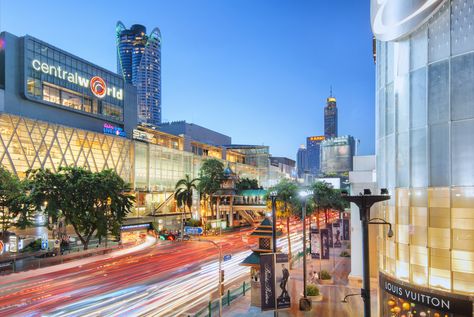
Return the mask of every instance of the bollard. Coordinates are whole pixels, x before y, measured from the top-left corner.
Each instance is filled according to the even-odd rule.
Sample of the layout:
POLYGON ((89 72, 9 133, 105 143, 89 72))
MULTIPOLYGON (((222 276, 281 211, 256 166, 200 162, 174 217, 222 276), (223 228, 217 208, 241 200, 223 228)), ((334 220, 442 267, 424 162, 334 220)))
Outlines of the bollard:
POLYGON ((210 300, 208 304, 208 317, 212 317, 211 313, 213 312, 211 312, 212 306, 211 308, 212 304, 210 300))
POLYGON ((227 295, 227 303, 229 307, 230 305, 230 290, 228 290, 227 295))

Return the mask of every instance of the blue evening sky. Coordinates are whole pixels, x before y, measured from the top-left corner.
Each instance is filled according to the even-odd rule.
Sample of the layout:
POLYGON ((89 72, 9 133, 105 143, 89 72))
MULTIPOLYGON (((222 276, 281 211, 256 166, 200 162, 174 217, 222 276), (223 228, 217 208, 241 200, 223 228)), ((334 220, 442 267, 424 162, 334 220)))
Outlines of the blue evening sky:
POLYGON ((108 69, 116 72, 115 24, 119 19, 128 27, 134 23, 144 24, 149 32, 156 26, 162 31, 162 105, 163 119, 167 121, 186 120, 231 136, 234 144, 269 144, 273 155, 295 158, 298 146, 305 142, 306 136, 323 134, 323 109, 331 84, 339 107, 339 135, 350 134, 361 140, 359 154, 374 154, 374 108, 374 66, 372 58, 372 38, 369 21, 369 1, 324 0, 251 0, 95 1, 52 1, 0 0, 0 28, 19 36, 29 34, 108 69))

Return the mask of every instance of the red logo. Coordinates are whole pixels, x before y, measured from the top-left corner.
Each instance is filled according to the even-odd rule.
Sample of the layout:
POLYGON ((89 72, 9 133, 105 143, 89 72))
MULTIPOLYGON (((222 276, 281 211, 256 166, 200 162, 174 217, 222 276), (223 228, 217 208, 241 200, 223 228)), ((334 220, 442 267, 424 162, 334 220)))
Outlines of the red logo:
POLYGON ((93 94, 99 98, 101 98, 105 97, 106 93, 106 86, 105 82, 102 78, 98 76, 94 76, 91 80, 90 83, 90 87, 93 94))

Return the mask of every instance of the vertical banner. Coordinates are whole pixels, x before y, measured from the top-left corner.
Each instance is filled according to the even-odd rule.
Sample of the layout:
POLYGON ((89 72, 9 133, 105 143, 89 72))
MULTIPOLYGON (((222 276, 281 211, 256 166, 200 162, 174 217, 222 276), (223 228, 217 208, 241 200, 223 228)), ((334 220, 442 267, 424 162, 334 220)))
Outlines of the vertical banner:
POLYGON ((328 244, 330 248, 333 248, 334 247, 333 240, 333 231, 332 224, 327 224, 328 236, 328 244))
POLYGON ((311 253, 311 257, 314 259, 319 259, 321 246, 320 238, 319 233, 319 229, 317 228, 311 228, 310 231, 310 239, 311 253))
POLYGON ((343 240, 350 240, 350 226, 349 219, 345 218, 347 219, 343 219, 343 240))
POLYGON ((274 253, 268 254, 261 254, 260 259, 260 271, 261 293, 261 311, 271 310, 275 309, 275 280, 274 253))
POLYGON ((339 221, 338 221, 332 224, 333 241, 333 244, 334 248, 340 248, 342 247, 341 238, 341 226, 339 221))
POLYGON ((326 229, 321 229, 321 259, 329 259, 329 231, 326 227, 326 229))
POLYGON ((270 254, 261 254, 260 258, 261 290, 261 311, 290 308, 291 302, 288 290, 289 270, 289 261, 288 254, 278 253, 276 254, 272 253, 270 254))
POLYGON ((277 309, 281 309, 290 308, 291 300, 288 291, 289 269, 289 261, 288 254, 278 253, 276 255, 275 267, 276 291, 276 296, 277 309))

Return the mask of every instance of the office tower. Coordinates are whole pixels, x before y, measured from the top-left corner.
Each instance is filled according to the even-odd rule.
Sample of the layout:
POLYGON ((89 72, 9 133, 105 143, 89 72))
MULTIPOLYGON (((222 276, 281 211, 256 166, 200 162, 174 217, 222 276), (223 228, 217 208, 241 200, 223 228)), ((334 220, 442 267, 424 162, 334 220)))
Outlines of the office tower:
POLYGON ((117 72, 122 75, 126 82, 131 84, 137 88, 137 103, 138 121, 141 123, 148 123, 156 126, 161 123, 161 34, 159 28, 154 28, 151 33, 147 36, 145 26, 136 24, 132 25, 130 29, 126 29, 123 23, 119 21, 116 27, 117 55, 117 72))
POLYGON ((325 108, 324 109, 324 130, 325 138, 327 139, 335 137, 339 136, 338 135, 338 118, 336 100, 337 99, 332 96, 332 88, 331 91, 330 95, 327 99, 327 104, 325 108))
POLYGON ((306 148, 307 154, 307 169, 310 174, 317 176, 320 172, 320 148, 321 142, 325 140, 325 136, 312 136, 307 138, 306 148))
POLYGON ((307 164, 307 150, 305 146, 303 145, 301 145, 297 152, 297 173, 299 178, 302 178, 304 174, 307 170, 308 169, 307 164))

